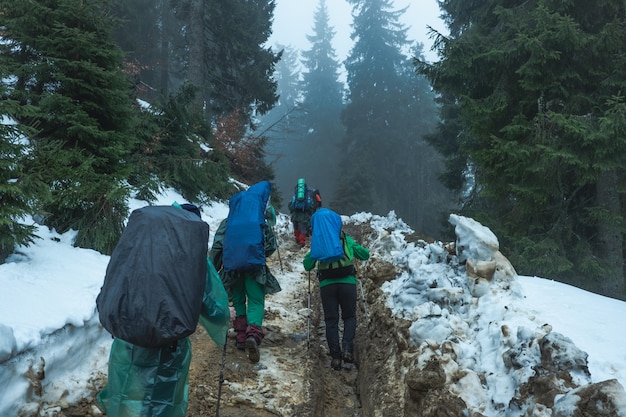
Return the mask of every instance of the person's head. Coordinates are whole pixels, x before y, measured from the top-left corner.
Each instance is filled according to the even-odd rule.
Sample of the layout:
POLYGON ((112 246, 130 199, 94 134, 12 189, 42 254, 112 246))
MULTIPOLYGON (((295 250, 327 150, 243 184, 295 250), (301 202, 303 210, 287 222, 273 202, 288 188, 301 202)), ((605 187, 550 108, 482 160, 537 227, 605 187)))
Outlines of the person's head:
POLYGON ((191 212, 195 214, 200 218, 201 218, 201 214, 200 209, 196 205, 188 203, 186 203, 179 205, 185 210, 191 212))

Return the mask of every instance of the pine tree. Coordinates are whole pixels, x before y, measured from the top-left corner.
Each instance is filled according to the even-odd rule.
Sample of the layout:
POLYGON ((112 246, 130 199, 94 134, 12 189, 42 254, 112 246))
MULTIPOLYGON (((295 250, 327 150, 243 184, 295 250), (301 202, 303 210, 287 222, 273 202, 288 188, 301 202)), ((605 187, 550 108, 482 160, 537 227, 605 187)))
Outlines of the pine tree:
POLYGON ((205 1, 205 15, 204 28, 205 38, 211 41, 204 46, 203 58, 208 65, 207 72, 208 95, 203 97, 210 106, 212 115, 217 118, 237 110, 241 114, 245 122, 249 122, 251 113, 256 112, 262 114, 268 111, 276 101, 276 82, 271 78, 276 62, 280 59, 280 55, 273 52, 271 47, 264 47, 271 33, 271 25, 274 8, 274 1, 262 0, 233 0, 226 2, 218 0, 205 1))
POLYGON ((179 51, 187 50, 181 30, 184 24, 177 17, 178 8, 170 5, 174 2, 162 0, 126 0, 120 2, 116 2, 112 11, 120 22, 113 30, 113 37, 116 43, 125 53, 126 65, 135 67, 134 76, 136 91, 139 98, 151 103, 155 103, 164 100, 171 94, 175 94, 182 85, 184 76, 182 72, 184 57, 179 51))
POLYGON ((297 160, 299 145, 303 136, 303 128, 299 121, 302 113, 301 102, 301 76, 299 60, 300 52, 292 47, 278 44, 275 48, 281 52, 281 59, 276 65, 273 78, 277 83, 277 92, 278 100, 271 110, 262 115, 258 115, 257 131, 267 137, 266 154, 265 160, 275 174, 275 185, 273 189, 273 202, 287 210, 286 202, 283 198, 287 193, 291 193, 293 186, 293 178, 301 173, 297 160))
POLYGON ((50 197, 42 206, 46 224, 60 232, 72 229, 77 230, 75 245, 110 253, 117 242, 126 218, 128 190, 123 184, 131 169, 128 163, 131 147, 134 140, 129 81, 121 72, 122 53, 111 41, 111 21, 103 2, 64 0, 52 2, 44 0, 14 3, 1 0, 0 7, 4 12, 5 36, 15 47, 4 56, 8 63, 8 70, 18 78, 10 96, 18 101, 35 105, 38 112, 18 120, 24 124, 37 123, 38 133, 32 137, 32 157, 25 167, 28 176, 39 178, 49 185, 50 197))
MULTIPOLYGON (((352 37, 355 43, 346 62, 349 102, 342 116, 347 133, 343 146, 346 157, 342 165, 341 184, 336 203, 343 212, 366 211, 383 214, 393 209, 413 227, 429 234, 440 233, 440 214, 435 214, 435 219, 427 217, 425 213, 447 212, 447 205, 434 204, 431 195, 443 195, 446 191, 437 179, 440 161, 437 154, 421 137, 432 130, 436 118, 434 99, 429 86, 414 73, 411 60, 403 53, 411 46, 406 37, 406 29, 398 21, 404 10, 393 11, 389 0, 352 0, 354 21, 352 37)), ((420 54, 421 50, 418 44, 415 54, 420 54)))
POLYGON ((129 181, 138 191, 143 199, 153 201, 162 187, 171 187, 179 191, 188 202, 205 203, 212 199, 229 197, 235 191, 230 182, 231 173, 226 160, 223 155, 214 150, 215 140, 211 133, 211 129, 200 110, 192 105, 196 92, 195 86, 185 84, 179 94, 169 96, 164 103, 152 106, 148 111, 144 111, 140 128, 138 145, 133 152, 132 160, 137 169, 133 172, 129 181))
POLYGON ((302 53, 304 70, 302 84, 302 114, 297 115, 304 130, 298 150, 294 155, 299 162, 300 172, 291 178, 306 177, 308 183, 321 190, 326 199, 331 202, 335 189, 338 175, 338 168, 341 161, 340 142, 346 132, 342 125, 340 116, 344 106, 344 86, 340 78, 340 66, 332 44, 335 32, 329 23, 329 15, 325 0, 320 0, 314 18, 313 35, 306 35, 312 47, 302 53))
POLYGON ((501 239, 520 273, 546 275, 584 286, 607 295, 624 297, 623 251, 624 211, 622 204, 626 148, 618 121, 623 109, 619 92, 624 90, 624 77, 620 75, 626 58, 626 42, 623 1, 604 1, 589 9, 587 3, 541 0, 516 4, 502 1, 483 3, 448 0, 442 2, 450 29, 450 37, 439 37, 440 62, 430 65, 421 65, 420 72, 428 76, 436 90, 459 110, 452 119, 443 114, 444 121, 451 120, 458 129, 457 135, 445 134, 456 139, 457 155, 467 155, 466 168, 475 184, 471 200, 467 200, 467 212, 490 225, 501 239))
MULTIPOLYGON (((0 114, 3 115, 0 125, 0 153, 2 157, 0 161, 0 263, 4 263, 7 256, 13 253, 16 245, 28 245, 34 241, 34 226, 24 224, 23 220, 30 213, 31 203, 34 198, 34 191, 24 176, 22 160, 28 157, 28 146, 25 139, 33 131, 15 122, 14 118, 31 110, 30 106, 21 106, 15 101, 7 97, 6 84, 0 84, 0 114)), ((6 74, 0 74, 0 79, 5 79, 6 74)), ((0 68, 5 67, 0 64, 0 68)), ((2 58, 0 54, 0 63, 2 58)))

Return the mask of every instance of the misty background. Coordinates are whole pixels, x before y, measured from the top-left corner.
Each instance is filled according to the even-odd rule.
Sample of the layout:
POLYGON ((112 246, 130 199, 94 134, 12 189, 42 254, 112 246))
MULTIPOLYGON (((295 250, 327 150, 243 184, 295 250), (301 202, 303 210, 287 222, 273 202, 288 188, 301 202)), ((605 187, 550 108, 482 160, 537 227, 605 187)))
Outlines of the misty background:
POLYGON ((277 1, 270 43, 283 53, 274 75, 277 82, 279 99, 275 107, 266 114, 259 117, 259 132, 268 137, 265 160, 273 168, 276 186, 282 197, 281 210, 286 211, 298 178, 306 178, 308 185, 320 190, 324 205, 344 214, 364 210, 383 215, 393 210, 415 229, 432 236, 443 234, 442 220, 453 206, 454 200, 437 179, 442 169, 440 156, 422 139, 435 127, 437 118, 433 95, 427 82, 414 71, 413 57, 429 61, 437 58, 431 48, 430 27, 444 32, 439 9, 435 0, 410 4, 406 1, 382 2, 379 11, 384 23, 377 28, 366 30, 368 15, 375 10, 355 9, 349 2, 308 0, 303 2, 277 1), (371 123, 363 123, 367 113, 379 113, 378 120, 371 123), (386 43, 377 45, 379 39, 384 39, 386 43), (372 55, 373 47, 380 48, 372 55))
POLYGON ((153 202, 163 187, 173 187, 188 201, 201 205, 231 197, 240 183, 273 182, 272 202, 284 211, 299 177, 320 190, 325 206, 343 214, 369 212, 386 216, 391 210, 417 231, 418 237, 445 240, 454 237, 446 220, 451 211, 477 220, 494 231, 504 252, 522 275, 547 276, 606 295, 626 299, 625 261, 626 205, 626 76, 626 2, 609 0, 590 10, 584 3, 494 2, 373 0, 294 1, 278 0, 198 0, 30 1, 0 0, 3 13, 0 48, 1 177, 4 183, 0 208, 0 261, 35 239, 33 226, 19 221, 29 216, 60 233, 77 230, 75 245, 110 254, 124 227, 131 195, 153 202))

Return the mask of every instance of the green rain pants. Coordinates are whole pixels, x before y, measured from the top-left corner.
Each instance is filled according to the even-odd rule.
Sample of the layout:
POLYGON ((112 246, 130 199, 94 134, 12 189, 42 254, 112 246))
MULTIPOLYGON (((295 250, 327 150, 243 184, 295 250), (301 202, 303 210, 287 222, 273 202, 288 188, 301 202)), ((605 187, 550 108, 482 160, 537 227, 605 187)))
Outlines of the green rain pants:
POLYGON ((231 287, 232 303, 237 316, 246 315, 248 325, 254 325, 262 327, 262 321, 264 316, 265 300, 265 293, 262 285, 246 274, 244 279, 238 281, 231 287))

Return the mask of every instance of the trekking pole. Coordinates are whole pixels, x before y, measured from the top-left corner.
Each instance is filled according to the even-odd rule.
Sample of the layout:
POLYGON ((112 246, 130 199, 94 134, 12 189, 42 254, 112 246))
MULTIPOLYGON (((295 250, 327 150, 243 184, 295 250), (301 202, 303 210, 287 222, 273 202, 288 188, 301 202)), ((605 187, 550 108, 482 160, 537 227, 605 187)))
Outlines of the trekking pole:
MULTIPOLYGON (((276 243, 277 243, 276 247, 280 265, 281 273, 284 273, 283 268, 282 260, 279 249, 279 244, 278 239, 276 239, 276 243)), ((276 236, 275 230, 274 233, 276 236)))
POLYGON ((228 335, 228 331, 227 331, 222 354, 221 370, 220 368, 219 380, 217 400, 216 409, 216 417, 219 417, 220 399, 221 399, 222 387, 224 380, 224 376, 225 360, 228 335))
POLYGON ((310 326, 311 306, 310 307, 311 299, 311 286, 310 271, 308 271, 308 290, 307 311, 307 315, 308 321, 307 328, 308 326, 307 333, 307 349, 311 348, 310 347, 310 326))

